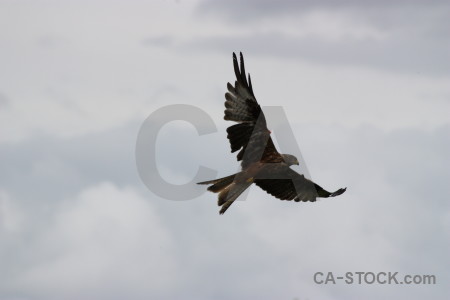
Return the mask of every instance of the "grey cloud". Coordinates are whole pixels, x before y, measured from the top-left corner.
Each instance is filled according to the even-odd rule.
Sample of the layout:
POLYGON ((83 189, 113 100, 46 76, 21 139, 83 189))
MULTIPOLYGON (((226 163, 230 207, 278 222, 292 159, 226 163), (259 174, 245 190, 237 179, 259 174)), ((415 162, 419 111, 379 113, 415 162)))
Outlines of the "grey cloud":
POLYGON ((450 6, 447 1, 404 1, 263 1, 202 1, 197 8, 197 14, 207 16, 211 14, 225 17, 224 23, 231 28, 236 28, 236 33, 232 35, 193 39, 189 44, 197 49, 206 48, 230 52, 230 48, 250 49, 254 52, 275 55, 279 57, 294 57, 329 64, 337 63, 375 67, 419 73, 448 74, 450 67, 449 59, 450 47, 450 23, 448 17, 450 6), (327 40, 320 37, 311 35, 303 37, 290 36, 271 27, 271 23, 276 24, 278 19, 283 18, 287 15, 301 19, 317 11, 322 12, 332 12, 357 26, 362 25, 375 28, 387 35, 383 39, 365 38, 355 38, 348 35, 344 35, 336 39, 327 40), (260 24, 258 31, 248 32, 247 24, 252 22, 260 24))
POLYGON ((61 45, 65 44, 67 41, 67 40, 59 36, 48 34, 47 35, 43 35, 37 38, 36 40, 36 44, 41 47, 48 48, 52 48, 61 45))
POLYGON ((259 19, 262 17, 271 17, 279 15, 288 15, 303 14, 315 10, 335 10, 339 11, 355 9, 359 10, 386 9, 405 8, 422 9, 426 7, 436 7, 447 6, 448 2, 444 0, 424 1, 417 0, 413 1, 402 0, 390 1, 372 1, 368 0, 364 1, 351 0, 339 1, 334 1, 330 0, 320 1, 303 0, 299 1, 293 0, 275 1, 266 0, 260 1, 256 0, 246 1, 245 2, 236 0, 228 1, 223 1, 205 0, 200 2, 197 8, 197 12, 201 14, 213 13, 224 16, 239 22, 246 22, 259 19))
MULTIPOLYGON (((450 127, 446 125, 434 130, 421 129, 422 118, 412 129, 384 131, 368 125, 357 128, 297 122, 294 129, 313 179, 325 187, 347 186, 348 190, 342 197, 310 203, 295 203, 278 200, 253 187, 245 201, 239 201, 223 216, 218 215, 216 194, 209 193, 190 201, 170 201, 157 197, 140 182, 135 166, 134 147, 141 122, 134 122, 98 133, 68 138, 58 138, 33 132, 33 137, 25 141, 0 145, 0 198, 0 205, 9 201, 10 206, 0 211, 1 217, 14 212, 23 217, 18 231, 0 228, 0 299, 164 299, 382 299, 448 299, 449 268, 449 177, 450 127), (431 286, 317 286, 311 276, 318 271, 392 271, 437 275, 438 284, 431 286), (166 283, 157 291, 150 289, 160 274, 166 283), (159 232, 165 232, 173 243, 165 243, 159 232), (174 268, 170 273, 165 270, 171 263, 174 268), (161 262, 150 267, 149 261, 161 262)), ((180 32, 188 42, 178 44, 177 37, 157 35, 146 44, 176 50, 156 58, 175 59, 182 58, 170 73, 184 74, 166 86, 146 78, 159 75, 163 67, 148 61, 149 53, 140 56, 129 46, 117 50, 125 55, 118 57, 111 50, 112 45, 134 45, 149 32, 139 32, 143 26, 166 26, 171 14, 158 23, 133 22, 138 14, 144 12, 141 20, 149 20, 159 6, 117 7, 100 2, 89 11, 84 7, 61 6, 58 16, 71 22, 92 16, 92 22, 81 28, 61 23, 60 31, 68 34, 90 59, 80 65, 80 57, 70 61, 97 76, 72 79, 84 84, 74 86, 80 94, 87 96, 95 86, 95 97, 108 97, 106 91, 121 75, 132 81, 144 78, 148 83, 135 86, 136 91, 151 86, 152 94, 145 103, 165 105, 173 98, 219 108, 213 119, 221 126, 232 125, 222 120, 224 84, 233 71, 215 64, 197 64, 196 57, 212 62, 223 59, 223 65, 228 66, 231 52, 242 49, 245 53, 270 56, 277 63, 281 59, 305 59, 318 62, 379 67, 412 72, 420 71, 445 75, 448 29, 424 13, 423 18, 411 20, 409 12, 398 14, 399 7, 382 1, 387 10, 373 1, 374 11, 371 21, 378 26, 405 26, 405 30, 394 34, 385 42, 344 38, 333 43, 314 38, 297 39, 286 32, 276 32, 263 28, 263 33, 247 32, 209 37, 210 31, 199 31, 195 37, 188 34, 200 28, 201 20, 186 15, 187 32, 180 32), (182 80, 195 75, 203 92, 190 94, 178 87, 192 82, 182 80), (106 54, 113 54, 104 67, 91 65, 106 54), (217 88, 202 79, 209 75, 218 77, 217 88), (148 74, 128 69, 129 64, 148 69, 148 74), (99 78, 109 78, 107 85, 98 85, 99 78), (216 52, 224 55, 203 55, 202 51, 216 52), (391 10, 390 18, 381 17, 391 10), (138 33, 129 40, 131 31, 138 33), (188 51, 201 52, 195 56, 188 51), (98 48, 104 41, 106 48, 98 48)), ((190 179, 199 164, 219 170, 219 176, 235 172, 239 165, 230 151, 224 126, 215 134, 198 137, 190 124, 168 124, 158 138, 158 163, 169 181, 190 179)), ((17 71, 15 66, 19 63, 41 74, 48 64, 37 55, 12 64, 5 76, 17 71)), ((264 3, 266 12, 246 16, 253 21, 269 16, 285 17, 276 9, 298 13, 297 4, 280 8, 264 3)), ((31 90, 21 80, 25 75, 15 79, 17 87, 16 95, 7 93, 11 99, 43 90, 47 83, 41 83, 31 90)), ((29 26, 13 16, 25 29, 16 36, 22 41, 29 37, 29 26)), ((240 28, 241 23, 236 22, 221 28, 225 33, 240 28)), ((435 93, 437 78, 427 78, 430 82, 430 94, 435 93)), ((10 53, 20 53, 26 50, 21 41, 10 53)), ((294 98, 292 111, 307 107, 294 98)), ((401 120, 403 106, 394 110, 401 120)), ((302 114, 293 114, 295 121, 301 122, 302 114)), ((43 73, 42 78, 52 82, 54 78, 43 73)), ((79 97, 79 101, 92 101, 90 97, 79 97)), ((348 115, 361 113, 356 107, 348 115)), ((242 17, 251 13, 243 7, 242 17)), ((351 14, 355 16, 363 10, 359 8, 351 14)), ((365 9, 360 18, 370 16, 365 9)), ((234 1, 217 4, 232 6, 234 1)), ((231 8, 238 11, 242 2, 231 8)))
POLYGON ((9 100, 6 95, 0 92, 0 107, 5 107, 9 104, 9 100))
MULTIPOLYGON (((43 135, 17 144, 0 144, 0 160, 2 167, 0 171, 0 188, 4 188, 12 194, 22 204, 39 210, 48 205, 56 205, 60 199, 69 197, 84 187, 106 181, 113 183, 120 187, 128 185, 140 186, 141 182, 137 172, 135 158, 135 148, 138 131, 141 126, 141 122, 133 122, 120 127, 97 133, 77 137, 60 139, 43 135)), ((200 163, 211 168, 219 168, 216 155, 226 156, 229 151, 226 139, 222 134, 213 134, 199 137, 194 127, 187 123, 172 125, 170 123, 163 127, 158 137, 156 146, 158 166, 163 168, 163 176, 177 179, 190 178, 194 175, 200 163), (217 150, 205 153, 198 149, 208 149, 212 143, 217 145, 217 150)))
MULTIPOLYGON (((82 296, 86 299, 119 299, 123 286, 133 286, 136 294, 130 290, 126 293, 137 299, 143 291, 155 297, 161 287, 167 286, 174 279, 172 254, 170 249, 172 243, 170 235, 164 228, 153 206, 132 188, 118 188, 110 183, 101 183, 84 189, 69 199, 63 199, 62 204, 52 208, 53 214, 48 216, 46 226, 33 227, 33 237, 28 240, 26 247, 17 249, 18 244, 3 245, 2 249, 16 250, 13 256, 18 260, 11 262, 7 255, 2 256, 2 277, 0 289, 12 293, 39 296, 43 299, 76 299, 82 296), (164 270, 164 275, 151 270, 164 270), (96 281, 95 288, 87 286, 96 281), (16 272, 18 265, 20 270, 16 272)), ((26 219, 26 224, 37 224, 26 219)), ((0 291, 0 299, 4 296, 0 291)), ((27 215, 33 213, 27 210, 27 215)))
MULTIPOLYGON (((404 289, 380 287, 358 289, 326 286, 317 289, 312 280, 312 273, 322 270, 339 271, 356 266, 371 271, 384 266, 377 264, 378 259, 395 271, 426 272, 436 274, 440 283, 448 280, 447 252, 450 247, 442 221, 448 211, 447 200, 450 190, 444 179, 450 176, 447 169, 450 134, 450 126, 444 126, 432 132, 414 129, 385 132, 372 127, 349 128, 304 124, 306 135, 302 136, 302 150, 314 179, 326 186, 348 185, 348 193, 335 201, 324 200, 313 204, 281 202, 254 188, 245 202, 240 201, 224 216, 217 216, 216 195, 208 193, 193 201, 177 202, 159 199, 143 188, 136 175, 133 153, 138 124, 131 124, 125 127, 86 137, 63 140, 32 142, 15 147, 2 145, 2 164, 8 167, 2 171, 2 188, 10 193, 13 199, 28 198, 41 200, 34 204, 29 200, 22 206, 27 216, 38 215, 28 221, 27 234, 7 238, 0 254, 6 275, 13 270, 19 279, 29 264, 37 264, 45 271, 56 250, 63 257, 78 258, 72 264, 87 265, 74 235, 65 235, 65 228, 77 231, 76 220, 82 223, 87 213, 87 222, 94 226, 86 228, 89 238, 110 229, 98 225, 97 220, 103 220, 102 207, 109 207, 107 199, 97 196, 87 199, 81 207, 74 201, 75 210, 69 209, 61 216, 57 199, 80 199, 85 188, 106 180, 120 186, 132 186, 146 200, 173 241, 173 245, 159 244, 152 231, 135 244, 125 244, 126 252, 107 251, 109 256, 119 253, 125 255, 115 264, 113 259, 107 266, 112 269, 122 266, 124 260, 131 264, 142 265, 146 256, 140 250, 143 244, 162 257, 169 255, 176 268, 171 283, 156 294, 145 287, 131 284, 115 285, 115 295, 133 294, 138 299, 161 295, 174 299, 287 298, 302 296, 310 298, 347 299, 353 297, 378 300, 382 294, 386 297, 418 299, 417 289, 434 299, 445 299, 445 288, 437 285, 426 291, 419 287, 404 289), (12 183, 6 176, 15 170, 25 179, 34 161, 42 160, 45 155, 57 158, 79 174, 78 181, 70 183, 72 176, 63 169, 53 176, 38 172, 20 187, 13 184, 21 179, 16 175, 12 183), (66 254, 64 248, 47 249, 50 240, 39 240, 46 235, 65 238, 64 245, 73 245, 66 254), (60 219, 58 228, 52 229, 47 220, 60 219), (92 201, 98 204, 93 215, 89 214, 92 201), (26 249, 42 248, 30 257, 26 249), (29 189, 28 195, 20 194, 20 189, 29 189), (22 250, 14 252, 20 239, 22 250), (47 213, 35 208, 40 206, 47 207, 47 213), (63 221, 67 215, 73 218, 63 221)), ((176 157, 173 165, 170 158, 186 151, 189 159, 204 163, 220 160, 215 166, 221 170, 237 166, 234 155, 230 153, 223 128, 216 134, 199 138, 189 144, 189 131, 183 126, 168 127, 161 137, 161 163, 174 174, 181 172, 188 176, 193 166, 176 157), (203 142, 209 151, 199 151, 203 142)), ((129 278, 120 278, 130 272, 126 264, 126 272, 114 273, 86 295, 102 299, 113 297, 105 288, 116 281, 129 282, 129 278)), ((99 240, 89 239, 88 243, 103 249, 123 242, 104 238, 99 240)), ((56 299, 58 295, 67 295, 68 289, 61 287, 58 291, 46 290, 45 299, 56 299)), ((125 193, 111 203, 116 209, 119 199, 126 217, 128 198, 125 193)), ((37 296, 24 280, 22 296, 37 296)), ((10 296, 18 292, 10 285, 7 290, 10 296)), ((147 275, 154 276, 162 270, 156 269, 147 275)), ((85 287, 79 278, 74 286, 85 287)), ((126 240, 123 230, 119 230, 118 236, 126 240)), ((123 216, 116 212, 110 221, 123 216)), ((137 210, 133 199, 130 209, 137 210)))
POLYGON ((41 201, 50 201, 71 195, 88 184, 106 180, 122 185, 134 183, 138 180, 134 167, 134 134, 137 130, 139 124, 128 124, 127 126, 110 130, 104 132, 78 137, 63 139, 37 135, 32 139, 16 144, 0 144, 2 167, 0 174, 0 179, 2 186, 13 192, 18 199, 29 199, 29 205, 39 206, 41 201))
POLYGON ((162 35, 164 36, 150 37, 146 38, 141 41, 142 45, 147 46, 169 46, 173 45, 174 41, 174 40, 171 36, 167 35, 162 35))
POLYGON ((333 64, 365 66, 403 72, 422 73, 439 75, 448 74, 450 67, 450 60, 447 59, 450 52, 450 42, 446 40, 435 40, 425 37, 419 38, 412 35, 407 36, 399 35, 389 38, 386 42, 368 38, 360 39, 347 37, 336 41, 328 41, 313 37, 296 37, 278 32, 262 34, 252 34, 236 36, 219 36, 204 38, 195 38, 181 46, 198 51, 217 51, 228 54, 239 49, 246 53, 274 56, 282 58, 298 59, 326 64, 333 64))

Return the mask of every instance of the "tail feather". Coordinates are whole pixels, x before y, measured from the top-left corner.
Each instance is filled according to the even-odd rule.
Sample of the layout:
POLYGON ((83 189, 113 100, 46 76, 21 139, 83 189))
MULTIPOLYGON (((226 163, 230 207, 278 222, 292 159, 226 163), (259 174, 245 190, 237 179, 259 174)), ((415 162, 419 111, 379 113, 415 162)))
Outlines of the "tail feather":
POLYGON ((218 198, 218 205, 222 207, 219 214, 223 214, 231 205, 251 184, 251 182, 244 181, 242 184, 240 179, 239 183, 234 181, 236 177, 240 173, 225 177, 207 181, 197 183, 200 184, 213 184, 207 188, 210 192, 219 193, 218 198))
POLYGON ((220 214, 224 214, 225 212, 233 203, 251 184, 251 183, 246 182, 244 183, 233 183, 228 186, 219 194, 218 205, 221 206, 220 214))
POLYGON ((207 188, 207 190, 215 193, 219 192, 225 188, 233 182, 236 175, 237 174, 234 174, 229 176, 221 178, 208 181, 200 182, 196 184, 213 184, 207 188))

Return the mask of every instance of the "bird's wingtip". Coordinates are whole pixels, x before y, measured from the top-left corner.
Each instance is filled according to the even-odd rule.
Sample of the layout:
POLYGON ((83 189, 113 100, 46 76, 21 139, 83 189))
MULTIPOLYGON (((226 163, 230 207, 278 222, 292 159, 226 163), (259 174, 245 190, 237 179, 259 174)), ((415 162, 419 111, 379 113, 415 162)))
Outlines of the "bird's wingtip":
POLYGON ((334 192, 330 195, 330 197, 334 197, 342 194, 346 191, 347 187, 343 188, 341 188, 338 190, 334 192))

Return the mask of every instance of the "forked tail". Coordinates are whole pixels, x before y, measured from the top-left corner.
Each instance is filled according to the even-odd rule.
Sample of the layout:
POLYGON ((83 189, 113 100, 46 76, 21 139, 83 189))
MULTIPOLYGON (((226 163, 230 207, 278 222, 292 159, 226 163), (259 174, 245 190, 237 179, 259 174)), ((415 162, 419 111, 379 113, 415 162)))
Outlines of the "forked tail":
POLYGON ((251 184, 251 182, 239 180, 235 180, 239 173, 213 180, 196 183, 199 184, 213 184, 207 188, 207 190, 215 193, 219 193, 218 198, 218 205, 221 206, 220 214, 223 214, 233 203, 251 184))

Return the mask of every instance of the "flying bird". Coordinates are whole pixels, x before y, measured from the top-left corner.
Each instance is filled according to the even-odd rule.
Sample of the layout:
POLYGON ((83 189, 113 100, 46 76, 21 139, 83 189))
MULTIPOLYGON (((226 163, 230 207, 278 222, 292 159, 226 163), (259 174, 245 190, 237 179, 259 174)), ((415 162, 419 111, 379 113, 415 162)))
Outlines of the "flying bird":
POLYGON ((207 190, 218 194, 218 204, 221 208, 219 213, 223 214, 233 203, 250 185, 255 184, 268 193, 281 200, 308 201, 314 202, 318 196, 324 198, 338 196, 345 192, 347 188, 341 188, 334 192, 329 192, 290 168, 291 165, 299 165, 299 161, 295 156, 288 154, 279 154, 270 136, 271 132, 267 127, 266 121, 263 112, 254 95, 250 75, 246 78, 243 56, 240 52, 240 67, 235 53, 233 53, 233 62, 236 78, 235 85, 227 84, 228 91, 225 95, 225 120, 234 121, 238 123, 227 128, 227 137, 230 143, 232 153, 240 150, 237 155, 237 160, 241 162, 241 172, 222 178, 201 182, 197 184, 210 184, 207 190))

